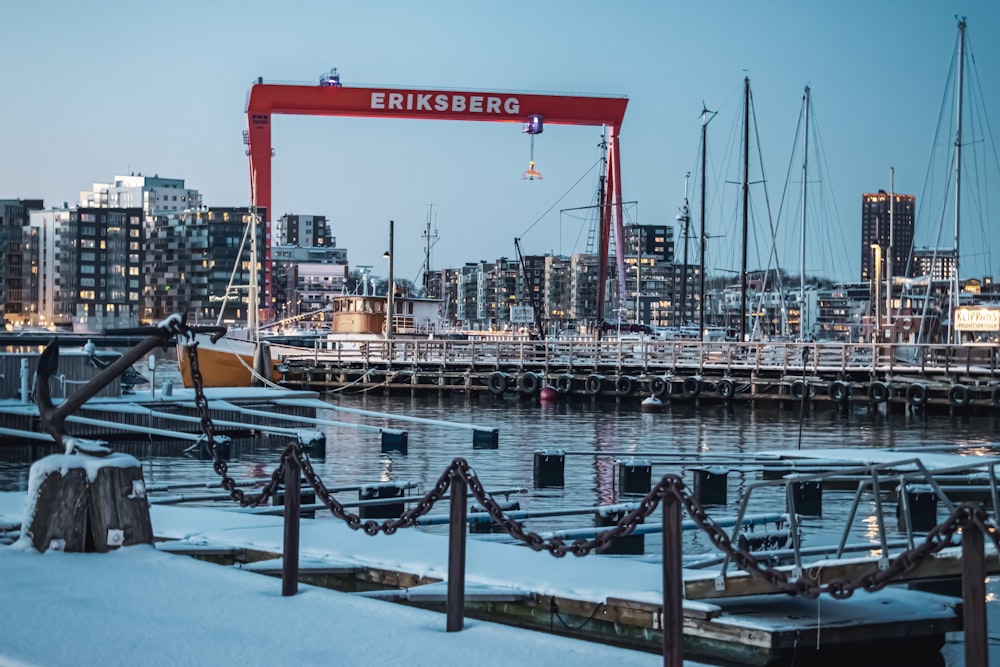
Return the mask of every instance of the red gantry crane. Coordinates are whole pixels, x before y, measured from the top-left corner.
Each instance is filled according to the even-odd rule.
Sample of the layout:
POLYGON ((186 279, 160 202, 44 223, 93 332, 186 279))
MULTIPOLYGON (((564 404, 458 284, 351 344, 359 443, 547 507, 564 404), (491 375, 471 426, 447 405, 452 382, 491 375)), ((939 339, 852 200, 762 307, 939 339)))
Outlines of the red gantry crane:
MULTIPOLYGON (((255 206, 264 208, 266 213, 265 238, 265 309, 270 310, 272 306, 271 246, 273 209, 271 199, 272 118, 275 114, 464 121, 525 123, 536 117, 543 118, 546 125, 607 126, 609 162, 601 213, 599 275, 597 313, 599 322, 603 320, 611 227, 614 220, 619 283, 624 282, 624 241, 619 139, 627 98, 507 92, 474 92, 376 87, 354 87, 342 85, 338 73, 335 83, 322 82, 313 86, 264 83, 262 77, 250 88, 246 105, 247 127, 245 138, 248 148, 251 184, 255 206)), ((625 294, 624 285, 620 284, 621 296, 625 294)))

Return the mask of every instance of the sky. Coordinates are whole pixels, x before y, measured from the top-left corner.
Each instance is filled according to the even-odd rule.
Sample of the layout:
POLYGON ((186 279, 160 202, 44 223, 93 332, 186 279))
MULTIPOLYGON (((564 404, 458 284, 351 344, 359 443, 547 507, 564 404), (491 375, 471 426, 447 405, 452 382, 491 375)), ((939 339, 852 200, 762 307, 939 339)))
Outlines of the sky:
MULTIPOLYGON (((953 248, 954 218, 946 159, 937 170, 933 158, 955 140, 947 128, 954 104, 945 100, 958 34, 955 15, 966 16, 974 66, 965 72, 969 92, 981 96, 967 120, 961 236, 962 277, 1000 274, 996 225, 989 225, 998 195, 997 156, 988 123, 1000 124, 1000 44, 1000 5, 986 0, 850 0, 834 3, 712 1, 697 3, 639 0, 623 3, 541 1, 527 5, 443 0, 354 3, 196 1, 92 2, 0 0, 6 37, 0 42, 0 198, 43 198, 47 206, 78 201, 80 191, 132 172, 184 179, 211 206, 246 206, 251 196, 243 138, 245 100, 253 80, 314 85, 329 68, 338 67, 344 85, 617 95, 629 97, 620 143, 625 224, 673 224, 687 192, 691 200, 694 237, 701 222, 698 182, 702 105, 717 113, 708 126, 706 189, 707 272, 718 275, 740 267, 739 171, 744 78, 749 76, 753 102, 749 269, 767 266, 773 237, 779 267, 838 280, 860 280, 861 194, 884 189, 918 196, 917 246, 953 248), (805 85, 812 89, 805 260, 800 259, 801 158, 795 147, 805 85)), ((273 120, 273 213, 325 214, 353 266, 366 265, 385 275, 389 220, 394 220, 395 276, 420 282, 431 222, 431 269, 515 256, 514 237, 527 255, 588 251, 598 184, 600 127, 549 126, 536 138, 533 155, 542 180, 521 180, 532 153, 528 136, 511 124, 279 116, 273 120)))

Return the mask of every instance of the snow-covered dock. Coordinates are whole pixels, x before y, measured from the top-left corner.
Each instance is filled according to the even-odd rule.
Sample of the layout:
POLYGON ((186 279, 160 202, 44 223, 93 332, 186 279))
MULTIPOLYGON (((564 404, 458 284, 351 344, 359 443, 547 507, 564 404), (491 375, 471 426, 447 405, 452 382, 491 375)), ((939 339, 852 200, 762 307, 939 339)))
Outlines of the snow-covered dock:
MULTIPOLYGON (((651 651, 659 650, 662 598, 662 566, 622 557, 555 558, 520 547, 472 540, 467 545, 466 576, 466 615, 651 651)), ((947 632, 960 630, 961 620, 955 609, 960 600, 916 591, 889 589, 873 594, 858 592, 849 600, 802 600, 782 595, 716 599, 711 602, 692 600, 690 587, 684 606, 684 633, 687 655, 702 654, 761 665, 790 651, 841 650, 861 642, 895 642, 894 649, 938 650, 947 632)), ((259 604, 280 606, 295 622, 295 642, 305 641, 304 619, 320 618, 327 628, 312 635, 321 644, 341 615, 312 609, 316 597, 336 594, 308 588, 286 602, 277 603, 281 584, 265 579, 245 584, 231 569, 279 571, 283 537, 283 519, 214 509, 153 506, 150 510, 155 533, 164 551, 193 553, 235 566, 213 575, 184 559, 165 560, 143 547, 130 547, 142 556, 114 553, 105 555, 53 554, 40 555, 0 554, 0 569, 16 568, 16 580, 45 580, 63 559, 89 560, 102 569, 105 562, 128 563, 131 577, 133 567, 164 573, 184 572, 176 585, 185 600, 208 578, 213 582, 208 589, 224 600, 240 600, 248 589, 255 591, 255 603, 234 602, 236 609, 256 609, 259 604)), ((353 591, 408 589, 391 595, 417 605, 442 609, 443 591, 432 585, 447 578, 447 539, 409 529, 392 536, 370 537, 334 521, 319 519, 301 523, 300 580, 353 591)), ((16 519, 23 509, 24 493, 0 494, 0 523, 16 519)), ((344 603, 351 614, 380 619, 377 625, 385 628, 387 611, 379 607, 354 608, 353 604, 379 604, 369 601, 344 603)), ((6 585, 3 596, 14 604, 30 604, 31 587, 6 585)), ((438 632, 445 644, 443 615, 421 621, 425 632, 438 632)), ((69 585, 57 605, 84 605, 80 595, 69 585)), ((703 581, 708 573, 685 571, 685 580, 703 581)), ((657 658, 648 662, 608 656, 623 664, 656 664, 657 658)), ((596 656, 573 661, 577 664, 596 664, 596 656)), ((516 659, 503 648, 504 665, 516 659)), ((164 603, 160 599, 145 604, 154 610, 164 603)))

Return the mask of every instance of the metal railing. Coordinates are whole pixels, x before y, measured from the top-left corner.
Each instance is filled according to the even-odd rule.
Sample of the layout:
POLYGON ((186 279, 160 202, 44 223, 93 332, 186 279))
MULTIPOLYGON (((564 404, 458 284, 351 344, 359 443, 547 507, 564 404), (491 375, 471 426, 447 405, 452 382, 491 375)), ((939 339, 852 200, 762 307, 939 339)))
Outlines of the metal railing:
POLYGON ((1000 373, 1000 346, 989 344, 943 345, 918 345, 811 342, 749 342, 647 341, 617 340, 573 341, 402 339, 391 340, 337 340, 336 349, 303 349, 302 355, 286 354, 282 360, 339 363, 360 362, 374 364, 436 363, 447 366, 533 368, 541 367, 583 371, 596 368, 641 369, 650 372, 721 372, 821 374, 847 373, 877 375, 935 374, 952 377, 967 376, 993 379, 1000 373))
MULTIPOLYGON (((632 534, 661 504, 663 529, 662 564, 663 601, 661 625, 664 666, 683 667, 682 603, 683 599, 682 545, 682 511, 686 512, 719 550, 743 571, 768 582, 774 591, 814 598, 825 593, 837 599, 849 598, 857 590, 880 591, 921 562, 954 545, 957 536, 961 533, 965 666, 984 667, 988 664, 985 582, 985 539, 987 535, 1000 552, 1000 530, 982 507, 972 502, 954 506, 946 520, 928 531, 924 541, 852 579, 837 579, 825 583, 802 577, 800 567, 786 572, 758 561, 747 549, 739 547, 708 514, 678 475, 665 475, 618 523, 590 537, 567 542, 559 537, 545 538, 508 517, 464 459, 457 458, 445 469, 429 492, 397 518, 367 521, 348 511, 331 494, 313 468, 300 442, 288 444, 268 484, 254 495, 248 495, 228 473, 227 465, 215 450, 213 427, 198 368, 197 345, 190 345, 189 350, 197 405, 215 469, 232 500, 245 507, 262 505, 285 483, 282 595, 295 595, 298 583, 300 496, 302 477, 332 514, 352 528, 370 535, 390 535, 403 528, 416 526, 419 518, 428 514, 436 503, 449 496, 449 533, 446 626, 448 632, 460 631, 464 624, 466 531, 467 505, 470 494, 508 535, 536 551, 546 551, 555 557, 591 555, 632 534)), ((877 479, 873 479, 873 489, 878 489, 877 479)), ((872 472, 869 466, 857 470, 872 472)))

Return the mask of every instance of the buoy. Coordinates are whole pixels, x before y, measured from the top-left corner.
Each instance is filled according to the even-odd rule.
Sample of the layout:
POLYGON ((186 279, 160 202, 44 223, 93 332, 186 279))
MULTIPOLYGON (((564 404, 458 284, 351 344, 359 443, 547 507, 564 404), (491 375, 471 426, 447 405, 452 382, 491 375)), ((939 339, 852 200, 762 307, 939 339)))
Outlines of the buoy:
POLYGON ((647 413, 653 413, 662 412, 663 406, 663 402, 655 396, 651 396, 644 399, 641 403, 641 411, 647 413))
POLYGON ((555 387, 551 385, 546 385, 539 393, 539 401, 543 403, 557 402, 560 399, 561 395, 560 391, 555 387))

